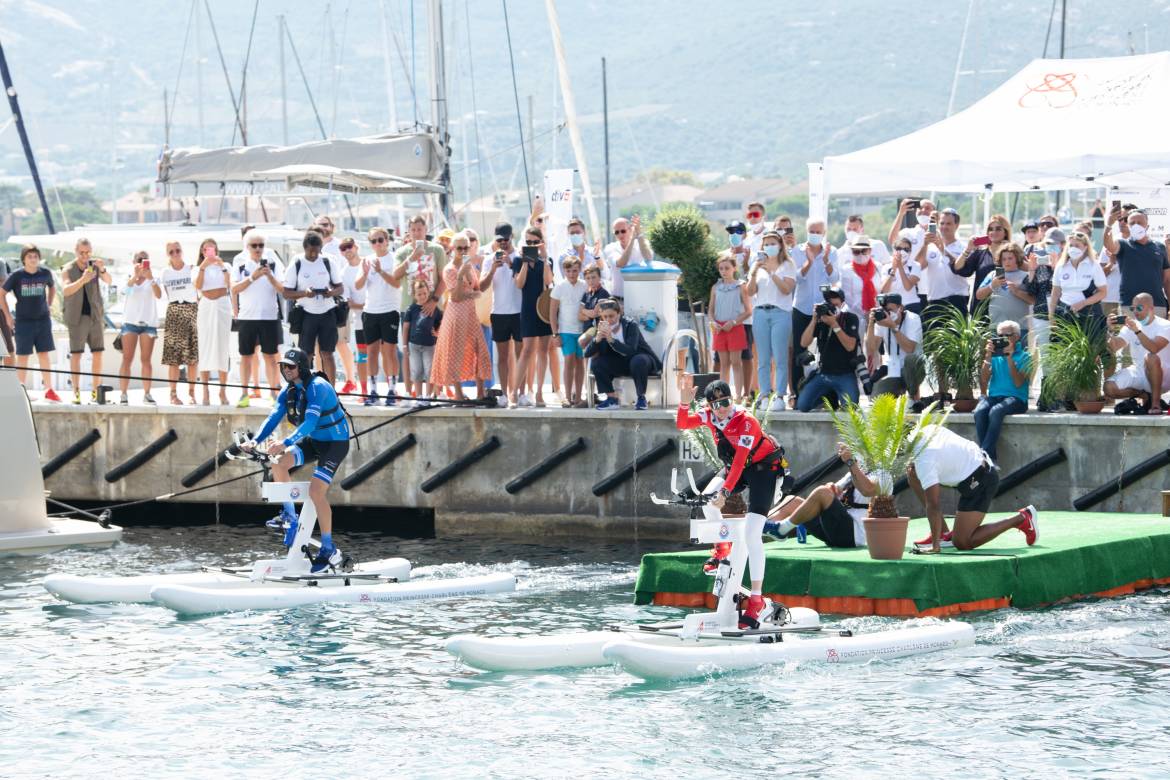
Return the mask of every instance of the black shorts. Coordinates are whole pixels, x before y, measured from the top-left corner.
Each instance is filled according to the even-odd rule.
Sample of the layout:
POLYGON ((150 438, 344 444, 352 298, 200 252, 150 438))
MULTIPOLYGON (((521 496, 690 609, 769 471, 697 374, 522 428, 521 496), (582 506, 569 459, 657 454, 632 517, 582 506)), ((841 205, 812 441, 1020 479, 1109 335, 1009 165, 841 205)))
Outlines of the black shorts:
POLYGON ((258 344, 263 354, 270 355, 278 353, 281 340, 281 323, 276 320, 238 320, 238 349, 241 356, 252 355, 258 344))
POLYGON ((978 469, 956 486, 959 496, 957 510, 961 512, 974 512, 987 513, 998 488, 1000 480, 998 470, 985 463, 978 469))
POLYGON ((508 341, 522 342, 522 338, 520 330, 520 314, 494 314, 490 314, 491 331, 491 338, 494 343, 502 343, 508 341))
POLYGON ((815 518, 804 524, 808 533, 823 542, 829 547, 840 548, 854 548, 858 546, 854 534, 854 521, 848 510, 839 499, 834 499, 831 505, 815 518))
POLYGON ((311 460, 316 460, 317 464, 312 474, 313 478, 319 479, 330 485, 340 465, 347 455, 349 450, 349 441, 345 440, 337 441, 325 441, 305 438, 288 450, 293 453, 295 467, 299 466, 311 460))
POLYGON ((299 336, 298 347, 312 356, 317 347, 324 353, 332 353, 336 348, 339 336, 336 313, 332 309, 322 314, 304 313, 299 336))
POLYGON ((746 360, 752 359, 754 341, 752 324, 744 323, 744 327, 746 338, 746 346, 741 353, 741 359, 746 360))
POLYGON ((782 472, 767 468, 745 468, 739 480, 733 493, 739 493, 746 489, 748 493, 747 505, 748 511, 766 516, 770 513, 775 500, 776 486, 782 472))
POLYGON ((364 329, 358 329, 354 331, 355 341, 358 348, 363 351, 367 344, 364 332, 364 329))
POLYGON ((366 339, 365 344, 372 344, 376 342, 397 345, 400 323, 400 313, 396 311, 381 313, 371 313, 363 312, 361 318, 362 328, 366 339))

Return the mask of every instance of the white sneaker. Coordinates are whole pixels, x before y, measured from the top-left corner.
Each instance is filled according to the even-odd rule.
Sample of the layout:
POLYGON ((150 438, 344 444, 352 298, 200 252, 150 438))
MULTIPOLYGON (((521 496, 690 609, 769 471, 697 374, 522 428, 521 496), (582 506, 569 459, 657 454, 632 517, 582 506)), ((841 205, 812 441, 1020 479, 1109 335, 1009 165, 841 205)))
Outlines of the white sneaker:
POLYGON ((774 412, 786 410, 786 405, 782 396, 776 396, 772 401, 769 407, 769 411, 774 412))
POLYGON ((507 408, 509 404, 508 399, 506 395, 501 395, 496 397, 496 402, 498 407, 503 408, 507 408))
POLYGON ((534 407, 534 402, 532 398, 527 394, 521 394, 518 398, 516 405, 518 407, 534 407))

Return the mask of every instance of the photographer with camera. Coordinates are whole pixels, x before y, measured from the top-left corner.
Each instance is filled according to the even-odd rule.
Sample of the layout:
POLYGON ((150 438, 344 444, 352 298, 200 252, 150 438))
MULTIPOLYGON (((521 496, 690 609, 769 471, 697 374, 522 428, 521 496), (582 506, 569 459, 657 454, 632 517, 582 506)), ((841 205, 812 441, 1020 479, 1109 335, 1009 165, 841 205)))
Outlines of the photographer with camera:
POLYGON ((100 287, 101 282, 108 285, 113 281, 102 259, 94 257, 91 242, 81 237, 75 244, 75 262, 67 264, 61 271, 62 305, 62 316, 68 331, 70 354, 70 370, 74 392, 73 403, 80 404, 80 365, 83 352, 87 346, 91 353, 92 386, 91 401, 96 403, 96 387, 101 384, 102 360, 104 349, 104 301, 100 287))
POLYGON ((1032 357, 1026 349, 1019 324, 1011 319, 996 324, 996 336, 987 341, 980 373, 981 398, 974 412, 977 440, 983 450, 995 461, 997 455, 996 446, 1005 416, 1025 413, 1027 409, 1028 393, 1032 369, 1032 357))
POLYGON ((277 357, 283 338, 280 301, 283 297, 282 282, 285 272, 280 259, 266 256, 266 235, 253 228, 242 238, 246 251, 237 257, 233 271, 231 289, 237 304, 236 322, 241 381, 244 387, 237 406, 243 409, 250 404, 248 389, 255 381, 258 385, 257 345, 263 357, 269 387, 274 395, 279 392, 280 382, 277 365, 277 357))
POLYGON ((868 312, 868 320, 866 341, 870 364, 870 371, 877 380, 872 388, 871 395, 889 394, 894 395, 908 394, 915 398, 924 374, 918 347, 922 340, 922 324, 919 315, 905 308, 899 293, 887 293, 877 296, 877 306, 868 312), (883 353, 885 357, 885 366, 877 367, 883 353))
POLYGON ((814 313, 801 334, 800 345, 802 351, 807 351, 815 340, 820 358, 817 370, 800 389, 797 402, 797 410, 803 412, 821 408, 824 400, 829 399, 835 406, 847 398, 855 403, 859 400, 860 389, 854 367, 856 359, 861 359, 858 349, 860 325, 859 316, 847 310, 841 288, 827 285, 820 288, 823 302, 815 304, 814 313))
POLYGON ((1110 325, 1121 326, 1120 333, 1109 338, 1109 347, 1114 353, 1128 347, 1133 365, 1119 370, 1107 378, 1104 385, 1104 393, 1107 398, 1126 399, 1116 405, 1115 414, 1161 414, 1163 409, 1161 396, 1170 390, 1170 321, 1157 316, 1153 296, 1147 292, 1134 295, 1131 314, 1117 313, 1110 318, 1110 325))
MULTIPOLYGON (((810 217, 806 222, 807 238, 805 243, 792 248, 790 254, 797 272, 792 314, 792 334, 802 334, 819 321, 816 312, 818 293, 824 286, 839 284, 841 279, 835 251, 826 239, 825 221, 810 217)), ((790 367, 790 381, 794 396, 799 388, 801 368, 804 364, 807 345, 802 342, 794 345, 790 367)))

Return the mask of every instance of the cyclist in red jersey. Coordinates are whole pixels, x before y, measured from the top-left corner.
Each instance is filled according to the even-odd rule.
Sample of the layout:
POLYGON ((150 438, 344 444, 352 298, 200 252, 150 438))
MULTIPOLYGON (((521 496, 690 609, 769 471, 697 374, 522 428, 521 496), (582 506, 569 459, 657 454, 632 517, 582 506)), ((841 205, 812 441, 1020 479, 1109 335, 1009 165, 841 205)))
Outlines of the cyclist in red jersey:
MULTIPOLYGON (((707 385, 704 394, 708 406, 692 412, 690 406, 696 394, 692 375, 685 373, 680 381, 680 403, 676 422, 679 429, 684 430, 707 426, 713 435, 723 468, 704 492, 719 491, 718 495, 703 508, 709 519, 719 520, 727 497, 744 490, 748 490, 747 535, 751 593, 741 619, 741 627, 751 627, 765 606, 762 591, 764 568, 763 526, 774 502, 777 483, 784 475, 787 465, 782 447, 763 430, 758 420, 745 409, 733 403, 731 389, 725 381, 714 381, 707 385)), ((707 567, 715 566, 730 553, 731 543, 717 543, 707 567)))

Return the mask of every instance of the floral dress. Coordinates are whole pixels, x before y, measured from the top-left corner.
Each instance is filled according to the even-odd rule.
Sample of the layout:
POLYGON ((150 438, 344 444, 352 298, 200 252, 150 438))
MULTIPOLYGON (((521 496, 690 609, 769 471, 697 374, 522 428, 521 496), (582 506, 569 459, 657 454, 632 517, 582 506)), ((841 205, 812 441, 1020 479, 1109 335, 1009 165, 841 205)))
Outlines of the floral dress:
MULTIPOLYGON (((491 376, 491 361, 477 313, 475 297, 461 301, 449 300, 444 312, 432 363, 431 383, 438 385, 453 385, 466 381, 489 380, 491 376)), ((452 263, 443 269, 445 287, 453 293, 457 289, 459 271, 452 263)), ((468 271, 468 285, 478 289, 479 277, 473 265, 468 271)))

